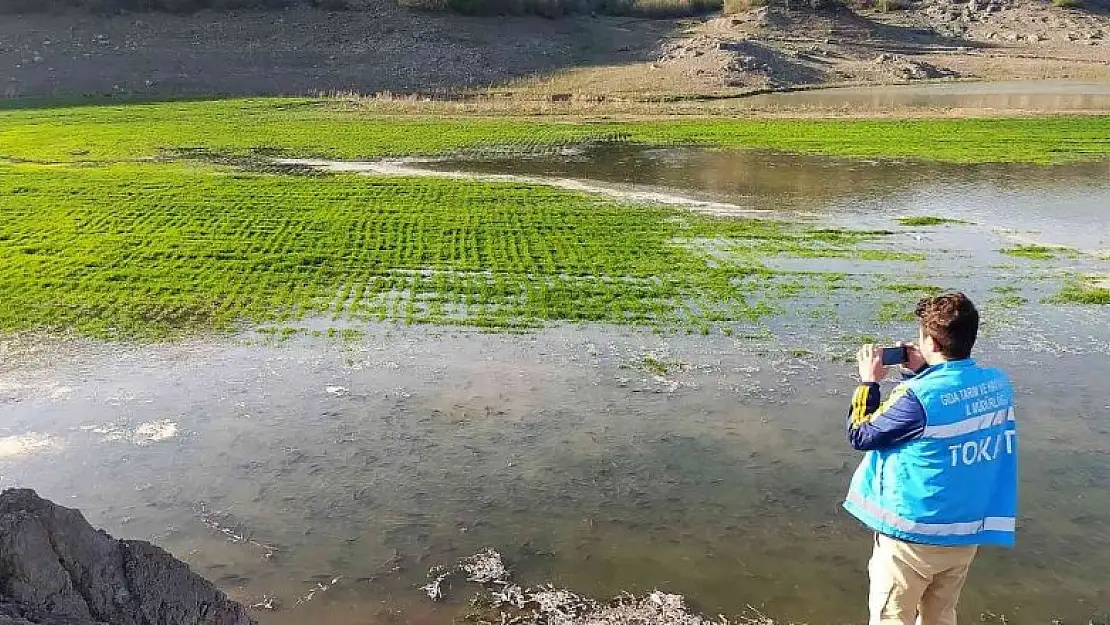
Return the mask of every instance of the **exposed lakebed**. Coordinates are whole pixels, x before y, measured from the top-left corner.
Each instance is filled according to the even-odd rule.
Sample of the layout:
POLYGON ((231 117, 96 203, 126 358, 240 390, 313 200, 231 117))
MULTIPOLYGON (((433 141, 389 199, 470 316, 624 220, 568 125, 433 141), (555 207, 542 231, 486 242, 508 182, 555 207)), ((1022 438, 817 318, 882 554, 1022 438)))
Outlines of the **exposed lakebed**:
MULTIPOLYGON (((1023 502, 1017 551, 987 551, 976 566, 962 607, 967 618, 1004 616, 1012 623, 1085 622, 1110 610, 1110 497, 1105 489, 1110 461, 1110 307, 1045 303, 1076 275, 1107 273, 1110 163, 1057 166, 952 166, 836 160, 757 153, 616 146, 524 156, 469 158, 420 166, 464 171, 575 179, 773 211, 793 220, 893 231, 876 246, 920 257, 766 258, 787 304, 778 312, 724 334, 556 324, 523 334, 489 334, 430 326, 358 325, 362 333, 344 338, 322 332, 333 320, 310 320, 286 339, 260 332, 158 345, 120 345, 19 335, 5 339, 0 392, 0 486, 28 485, 117 535, 152 539, 247 604, 277 596, 282 609, 256 613, 262 623, 447 623, 465 608, 465 594, 446 604, 430 604, 418 589, 427 569, 491 545, 503 552, 526 583, 549 581, 597 596, 658 588, 683 594, 709 613, 739 613, 749 604, 782 621, 863 622, 868 536, 837 507, 859 456, 844 443, 842 416, 854 381, 844 357, 861 339, 909 336, 913 324, 904 318, 920 286, 963 287, 981 303, 988 321, 979 357, 1012 371, 1019 397, 1023 502), (1036 258, 999 252, 1022 244, 1068 246, 1036 258), (925 215, 972 222, 903 227, 896 218, 925 215)), ((704 242, 708 256, 725 263, 736 252, 704 242)))

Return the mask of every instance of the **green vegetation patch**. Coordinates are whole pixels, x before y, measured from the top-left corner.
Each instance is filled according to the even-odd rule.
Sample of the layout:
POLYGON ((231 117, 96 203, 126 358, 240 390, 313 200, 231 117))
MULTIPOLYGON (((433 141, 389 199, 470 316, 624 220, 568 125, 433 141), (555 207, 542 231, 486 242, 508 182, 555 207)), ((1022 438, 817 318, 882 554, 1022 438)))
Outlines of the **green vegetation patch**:
POLYGON ((992 307, 1000 309, 1007 309, 1020 308, 1028 303, 1028 299, 1024 296, 1022 288, 1015 285, 998 285, 991 287, 990 292, 995 295, 988 300, 987 304, 992 307))
MULTIPOLYGON (((200 330, 231 330, 243 323, 271 324, 275 329, 309 316, 331 316, 342 326, 368 320, 470 325, 509 331, 561 320, 681 327, 704 333, 782 310, 781 302, 839 287, 843 275, 770 270, 772 257, 915 261, 923 256, 874 245, 891 232, 812 228, 777 221, 712 218, 669 207, 631 206, 583 194, 524 184, 336 175, 272 166, 272 156, 366 159, 484 149, 531 150, 591 141, 760 148, 840 156, 914 158, 960 162, 1019 161, 1042 163, 1106 157, 1110 152, 1110 117, 991 120, 759 120, 726 118, 637 121, 471 117, 435 119, 374 114, 337 100, 261 99, 0 110, 0 331, 73 329, 94 336, 153 338, 200 330)), ((900 297, 935 292, 931 285, 893 285, 900 297)), ((879 314, 896 320, 906 313, 891 301, 879 314)))
POLYGON ((898 298, 881 301, 876 319, 882 323, 902 323, 913 322, 916 318, 914 314, 915 303, 923 297, 934 296, 940 294, 942 290, 938 287, 932 285, 913 283, 887 282, 876 285, 876 291, 881 294, 896 294, 898 298))
POLYGON ((642 370, 650 374, 658 376, 666 376, 673 372, 686 369, 688 366, 680 361, 672 359, 668 360, 664 360, 651 354, 643 355, 642 361, 639 363, 642 370))
POLYGON ((1095 305, 1110 305, 1110 281, 1105 277, 1088 276, 1070 279, 1063 288, 1051 301, 1057 303, 1095 305))
POLYGON ((1031 244, 1019 244, 1019 245, 1001 250, 1001 253, 1011 256, 1033 260, 1053 260, 1062 254, 1074 255, 1075 252, 1069 248, 1054 246, 1046 246, 1031 244))
POLYGON ((918 227, 924 227, 954 224, 968 224, 971 223, 963 220, 930 216, 910 216, 906 217, 901 217, 896 220, 903 226, 918 227))
POLYGON ((939 287, 932 285, 916 283, 910 283, 890 282, 879 286, 880 290, 894 293, 911 295, 919 298, 923 297, 939 295, 943 290, 939 287))
POLYGON ((465 325, 503 329, 529 327, 551 321, 582 321, 650 325, 682 325, 702 331, 734 321, 749 321, 773 311, 764 290, 770 270, 752 261, 709 263, 705 255, 675 242, 703 237, 789 251, 811 249, 838 256, 882 236, 878 233, 805 228, 782 222, 701 217, 673 208, 624 205, 584 194, 522 184, 495 184, 419 178, 375 178, 353 175, 317 177, 273 175, 186 164, 126 163, 101 166, 0 165, 0 331, 72 329, 95 336, 157 338, 197 330, 229 330, 241 322, 286 323, 321 314, 342 321, 378 320, 465 325))
POLYGON ((1000 309, 1005 309, 1020 308, 1029 302, 1024 296, 1018 295, 1002 295, 988 300, 988 305, 1000 309))
POLYGON ((622 141, 664 145, 689 144, 737 148, 755 148, 844 157, 899 158, 968 163, 999 162, 1050 163, 1110 157, 1110 116, 997 119, 856 120, 715 118, 626 122, 498 117, 419 118, 376 114, 338 100, 282 99, 275 98, 96 106, 0 110, 0 158, 46 162, 127 160, 152 157, 186 148, 244 154, 255 152, 348 159, 437 154, 489 146, 505 146, 523 149, 587 141, 622 141))

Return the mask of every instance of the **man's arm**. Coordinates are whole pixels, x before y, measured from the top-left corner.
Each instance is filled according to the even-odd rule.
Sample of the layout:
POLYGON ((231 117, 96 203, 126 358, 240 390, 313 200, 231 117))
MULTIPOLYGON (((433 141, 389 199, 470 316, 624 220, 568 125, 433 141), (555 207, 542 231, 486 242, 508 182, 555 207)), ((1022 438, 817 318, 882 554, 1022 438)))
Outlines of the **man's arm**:
POLYGON ((880 387, 878 383, 865 383, 856 388, 846 420, 847 437, 853 448, 863 451, 887 448, 903 444, 919 437, 923 434, 926 424, 924 408, 908 386, 902 385, 896 388, 886 402, 881 404, 880 387))

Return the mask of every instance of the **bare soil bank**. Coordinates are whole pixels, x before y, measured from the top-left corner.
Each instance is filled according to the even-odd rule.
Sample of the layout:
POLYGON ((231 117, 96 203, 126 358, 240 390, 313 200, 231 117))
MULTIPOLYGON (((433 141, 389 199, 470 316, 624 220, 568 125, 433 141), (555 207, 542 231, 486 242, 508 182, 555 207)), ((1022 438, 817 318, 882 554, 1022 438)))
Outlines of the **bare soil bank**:
POLYGON ((334 13, 308 9, 227 14, 205 13, 189 16, 146 14, 100 17, 87 14, 4 16, 0 21, 0 91, 5 97, 101 94, 209 95, 214 94, 308 94, 320 92, 439 91, 489 86, 512 78, 601 62, 628 63, 649 59, 652 48, 674 28, 674 23, 634 19, 475 18, 408 11, 386 3, 372 10, 334 13))
POLYGON ((891 84, 944 78, 1110 80, 1110 20, 1102 4, 1078 11, 1025 0, 927 0, 912 11, 861 14, 846 10, 803 13, 765 7, 735 16, 673 21, 582 16, 551 20, 535 17, 477 18, 410 11, 381 0, 362 11, 333 13, 309 9, 193 15, 138 14, 104 17, 83 14, 6 16, 0 22, 0 96, 8 98, 107 94, 155 96, 356 93, 480 93, 504 101, 638 101, 663 97, 728 97, 775 89, 853 84, 891 84))

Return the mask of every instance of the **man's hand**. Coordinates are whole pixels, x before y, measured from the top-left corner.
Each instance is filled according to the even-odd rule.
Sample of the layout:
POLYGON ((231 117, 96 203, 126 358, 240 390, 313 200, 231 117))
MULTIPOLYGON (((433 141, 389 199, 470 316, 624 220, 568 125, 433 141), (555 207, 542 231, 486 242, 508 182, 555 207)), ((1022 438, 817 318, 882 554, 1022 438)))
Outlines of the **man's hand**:
POLYGON ((857 359, 860 377, 862 383, 877 383, 886 377, 887 367, 882 364, 882 353, 880 348, 872 344, 868 344, 861 347, 857 354, 857 359))
POLYGON ((928 364, 919 348, 915 343, 909 342, 903 342, 898 344, 906 349, 908 357, 907 362, 903 364, 904 367, 915 373, 926 367, 928 364))

